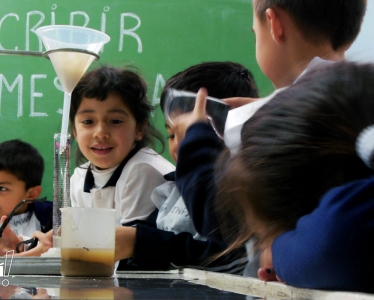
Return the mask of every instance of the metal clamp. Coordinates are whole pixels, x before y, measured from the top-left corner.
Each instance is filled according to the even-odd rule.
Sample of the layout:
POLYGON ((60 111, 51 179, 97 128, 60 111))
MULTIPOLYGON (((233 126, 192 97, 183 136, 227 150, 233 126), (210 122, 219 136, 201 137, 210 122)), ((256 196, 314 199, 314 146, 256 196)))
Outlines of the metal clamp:
POLYGON ((44 57, 48 59, 49 59, 49 55, 50 53, 61 52, 77 52, 86 54, 91 55, 95 57, 95 61, 99 59, 100 57, 97 53, 90 51, 82 49, 74 48, 58 48, 60 49, 47 50, 49 51, 41 52, 36 51, 16 50, 0 50, 0 55, 6 55, 25 56, 44 57))

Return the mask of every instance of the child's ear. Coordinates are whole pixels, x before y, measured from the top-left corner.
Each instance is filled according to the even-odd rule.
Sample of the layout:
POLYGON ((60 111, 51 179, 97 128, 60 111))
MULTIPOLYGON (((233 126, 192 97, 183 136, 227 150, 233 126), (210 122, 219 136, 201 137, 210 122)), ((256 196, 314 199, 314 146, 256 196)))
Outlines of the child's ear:
POLYGON ((266 16, 268 21, 270 25, 271 35, 276 44, 281 44, 284 36, 284 27, 282 22, 283 20, 281 14, 281 12, 271 8, 266 9, 266 16))
POLYGON ((30 199, 30 200, 33 199, 38 199, 42 192, 42 187, 40 186, 36 186, 29 188, 27 191, 27 200, 30 199))
POLYGON ((135 140, 137 141, 141 141, 143 137, 147 126, 148 126, 148 122, 146 122, 142 124, 138 124, 136 129, 135 140))

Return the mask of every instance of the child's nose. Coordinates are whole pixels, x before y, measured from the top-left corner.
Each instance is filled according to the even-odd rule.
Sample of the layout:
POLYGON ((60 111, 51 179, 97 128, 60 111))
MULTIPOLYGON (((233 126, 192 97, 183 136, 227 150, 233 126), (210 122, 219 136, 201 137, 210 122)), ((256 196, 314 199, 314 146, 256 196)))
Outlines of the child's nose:
POLYGON ((99 139, 108 138, 109 136, 109 131, 107 125, 104 123, 99 123, 96 127, 96 129, 94 133, 94 137, 99 139))

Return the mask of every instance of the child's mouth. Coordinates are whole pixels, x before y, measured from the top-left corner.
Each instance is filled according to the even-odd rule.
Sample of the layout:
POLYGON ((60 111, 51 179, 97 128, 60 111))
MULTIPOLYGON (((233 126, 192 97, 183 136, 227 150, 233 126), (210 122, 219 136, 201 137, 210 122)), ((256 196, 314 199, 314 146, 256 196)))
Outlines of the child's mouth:
POLYGON ((109 153, 114 148, 112 147, 93 147, 91 148, 94 153, 100 155, 104 155, 109 153))

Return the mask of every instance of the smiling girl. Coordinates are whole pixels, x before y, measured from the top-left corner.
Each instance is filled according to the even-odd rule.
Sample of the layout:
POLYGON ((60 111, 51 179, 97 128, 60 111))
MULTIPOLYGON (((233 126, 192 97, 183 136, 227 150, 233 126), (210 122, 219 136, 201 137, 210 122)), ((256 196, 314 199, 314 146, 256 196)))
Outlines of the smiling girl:
POLYGON ((71 201, 73 207, 84 207, 115 208, 117 212, 117 220, 120 225, 132 225, 145 220, 155 207, 150 198, 150 194, 155 187, 165 182, 163 175, 174 170, 174 166, 164 158, 148 147, 157 139, 163 144, 162 136, 158 132, 149 122, 149 117, 152 107, 148 104, 146 96, 146 84, 140 76, 131 70, 103 66, 86 74, 78 84, 72 94, 70 117, 73 133, 78 145, 77 165, 86 160, 83 164, 76 168, 71 178, 71 201))

